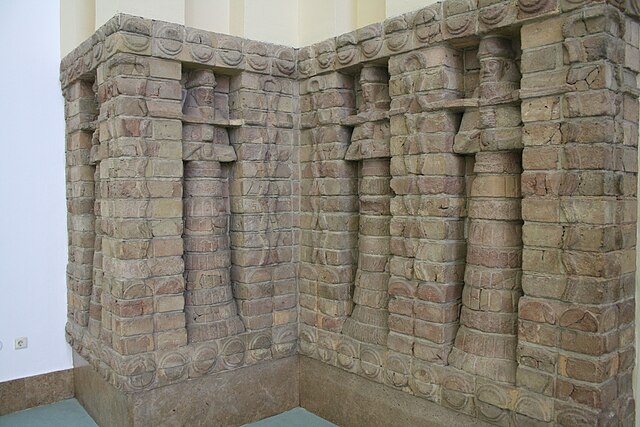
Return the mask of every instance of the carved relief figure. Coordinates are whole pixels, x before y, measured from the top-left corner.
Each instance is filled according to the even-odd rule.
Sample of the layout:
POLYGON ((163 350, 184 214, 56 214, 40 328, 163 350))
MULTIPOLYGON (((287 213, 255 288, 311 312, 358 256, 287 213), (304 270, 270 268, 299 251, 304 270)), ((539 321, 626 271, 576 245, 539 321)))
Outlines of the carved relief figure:
POLYGON ((373 66, 366 66, 361 70, 360 83, 362 94, 362 101, 357 114, 346 119, 345 124, 354 126, 351 144, 345 156, 345 160, 360 161, 360 167, 358 192, 360 205, 359 216, 359 236, 358 245, 359 255, 353 297, 354 306, 352 314, 346 321, 343 328, 343 333, 359 341, 381 345, 385 345, 388 332, 388 294, 390 242, 389 228, 390 220, 390 134, 388 115, 390 99, 388 89, 388 76, 385 68, 373 66))
POLYGON ((472 373, 504 382, 515 383, 518 299, 521 295, 521 258, 522 254, 520 186, 521 160, 521 122, 517 91, 520 76, 510 40, 489 35, 481 40, 478 55, 480 62, 480 84, 475 93, 478 106, 465 110, 459 133, 455 137, 454 151, 460 154, 475 154, 475 163, 468 203, 468 221, 467 260, 459 329, 449 361, 451 365, 472 373))
POLYGON ((237 334, 244 331, 244 326, 237 312, 237 307, 233 296, 230 275, 231 264, 229 234, 229 188, 227 170, 222 163, 235 160, 235 153, 230 145, 227 130, 219 125, 228 122, 228 103, 216 102, 216 78, 211 70, 198 70, 187 73, 185 85, 186 91, 183 109, 184 205, 185 226, 184 230, 186 291, 185 296, 185 309, 188 338, 189 342, 200 342, 237 334))

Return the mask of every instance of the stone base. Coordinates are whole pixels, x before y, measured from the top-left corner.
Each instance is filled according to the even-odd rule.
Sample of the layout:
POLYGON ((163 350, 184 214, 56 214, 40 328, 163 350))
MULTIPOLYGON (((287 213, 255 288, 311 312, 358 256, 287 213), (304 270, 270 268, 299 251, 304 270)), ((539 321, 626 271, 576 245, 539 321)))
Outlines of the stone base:
POLYGON ((436 404, 364 378, 304 356, 300 356, 300 403, 302 407, 342 427, 383 426, 419 426, 442 427, 465 426, 491 426, 484 422, 466 415, 454 412, 436 404))
POLYGON ((76 397, 99 425, 118 427, 123 426, 178 426, 182 425, 195 426, 237 426, 269 417, 299 406, 298 360, 297 356, 262 363, 262 364, 227 372, 220 373, 138 393, 125 393, 116 389, 108 383, 90 366, 85 363, 79 356, 74 354, 74 373, 76 397))

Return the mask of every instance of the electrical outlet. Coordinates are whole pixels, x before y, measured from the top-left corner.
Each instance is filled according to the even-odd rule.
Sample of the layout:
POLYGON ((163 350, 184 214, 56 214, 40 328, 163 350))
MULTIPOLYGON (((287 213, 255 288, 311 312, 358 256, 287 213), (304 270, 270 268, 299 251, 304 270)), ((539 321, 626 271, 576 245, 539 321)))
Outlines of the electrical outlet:
POLYGON ((15 339, 14 344, 14 349, 17 350, 22 349, 26 349, 28 346, 28 338, 26 337, 19 337, 15 339))

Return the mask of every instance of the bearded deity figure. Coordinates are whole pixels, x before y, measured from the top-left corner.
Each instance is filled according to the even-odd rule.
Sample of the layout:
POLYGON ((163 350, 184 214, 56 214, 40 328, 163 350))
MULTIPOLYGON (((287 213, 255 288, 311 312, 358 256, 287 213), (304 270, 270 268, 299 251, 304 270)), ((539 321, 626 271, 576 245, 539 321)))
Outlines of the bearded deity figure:
POLYGON ((516 368, 517 322, 518 300, 522 293, 521 285, 522 234, 520 177, 521 169, 521 117, 517 90, 520 75, 510 40, 502 37, 488 36, 480 42, 478 57, 480 64, 480 83, 474 94, 477 99, 477 106, 465 110, 459 131, 455 138, 454 151, 459 154, 474 155, 475 161, 468 202, 468 225, 467 254, 459 329, 449 359, 451 365, 471 373, 507 383, 515 383, 516 368))
POLYGON ((374 66, 366 66, 360 73, 361 101, 357 115, 345 119, 344 124, 354 126, 350 147, 344 159, 359 162, 358 194, 360 205, 359 217, 358 260, 353 297, 354 307, 352 313, 343 326, 343 333, 359 341, 379 345, 385 345, 388 333, 388 295, 390 243, 389 227, 390 221, 390 131, 388 115, 390 101, 388 89, 388 76, 385 68, 374 66))

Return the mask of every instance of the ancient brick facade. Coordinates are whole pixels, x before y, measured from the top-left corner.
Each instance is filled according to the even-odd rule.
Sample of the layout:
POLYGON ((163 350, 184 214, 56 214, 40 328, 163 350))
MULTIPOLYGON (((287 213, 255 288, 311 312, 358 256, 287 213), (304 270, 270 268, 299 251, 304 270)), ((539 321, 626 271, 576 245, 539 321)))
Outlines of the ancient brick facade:
POLYGON ((640 51, 640 8, 636 0, 449 0, 298 50, 125 15, 116 16, 62 61, 61 80, 66 102, 69 251, 68 282, 68 342, 112 384, 125 392, 146 390, 299 354, 497 425, 633 425, 634 311, 640 51))

